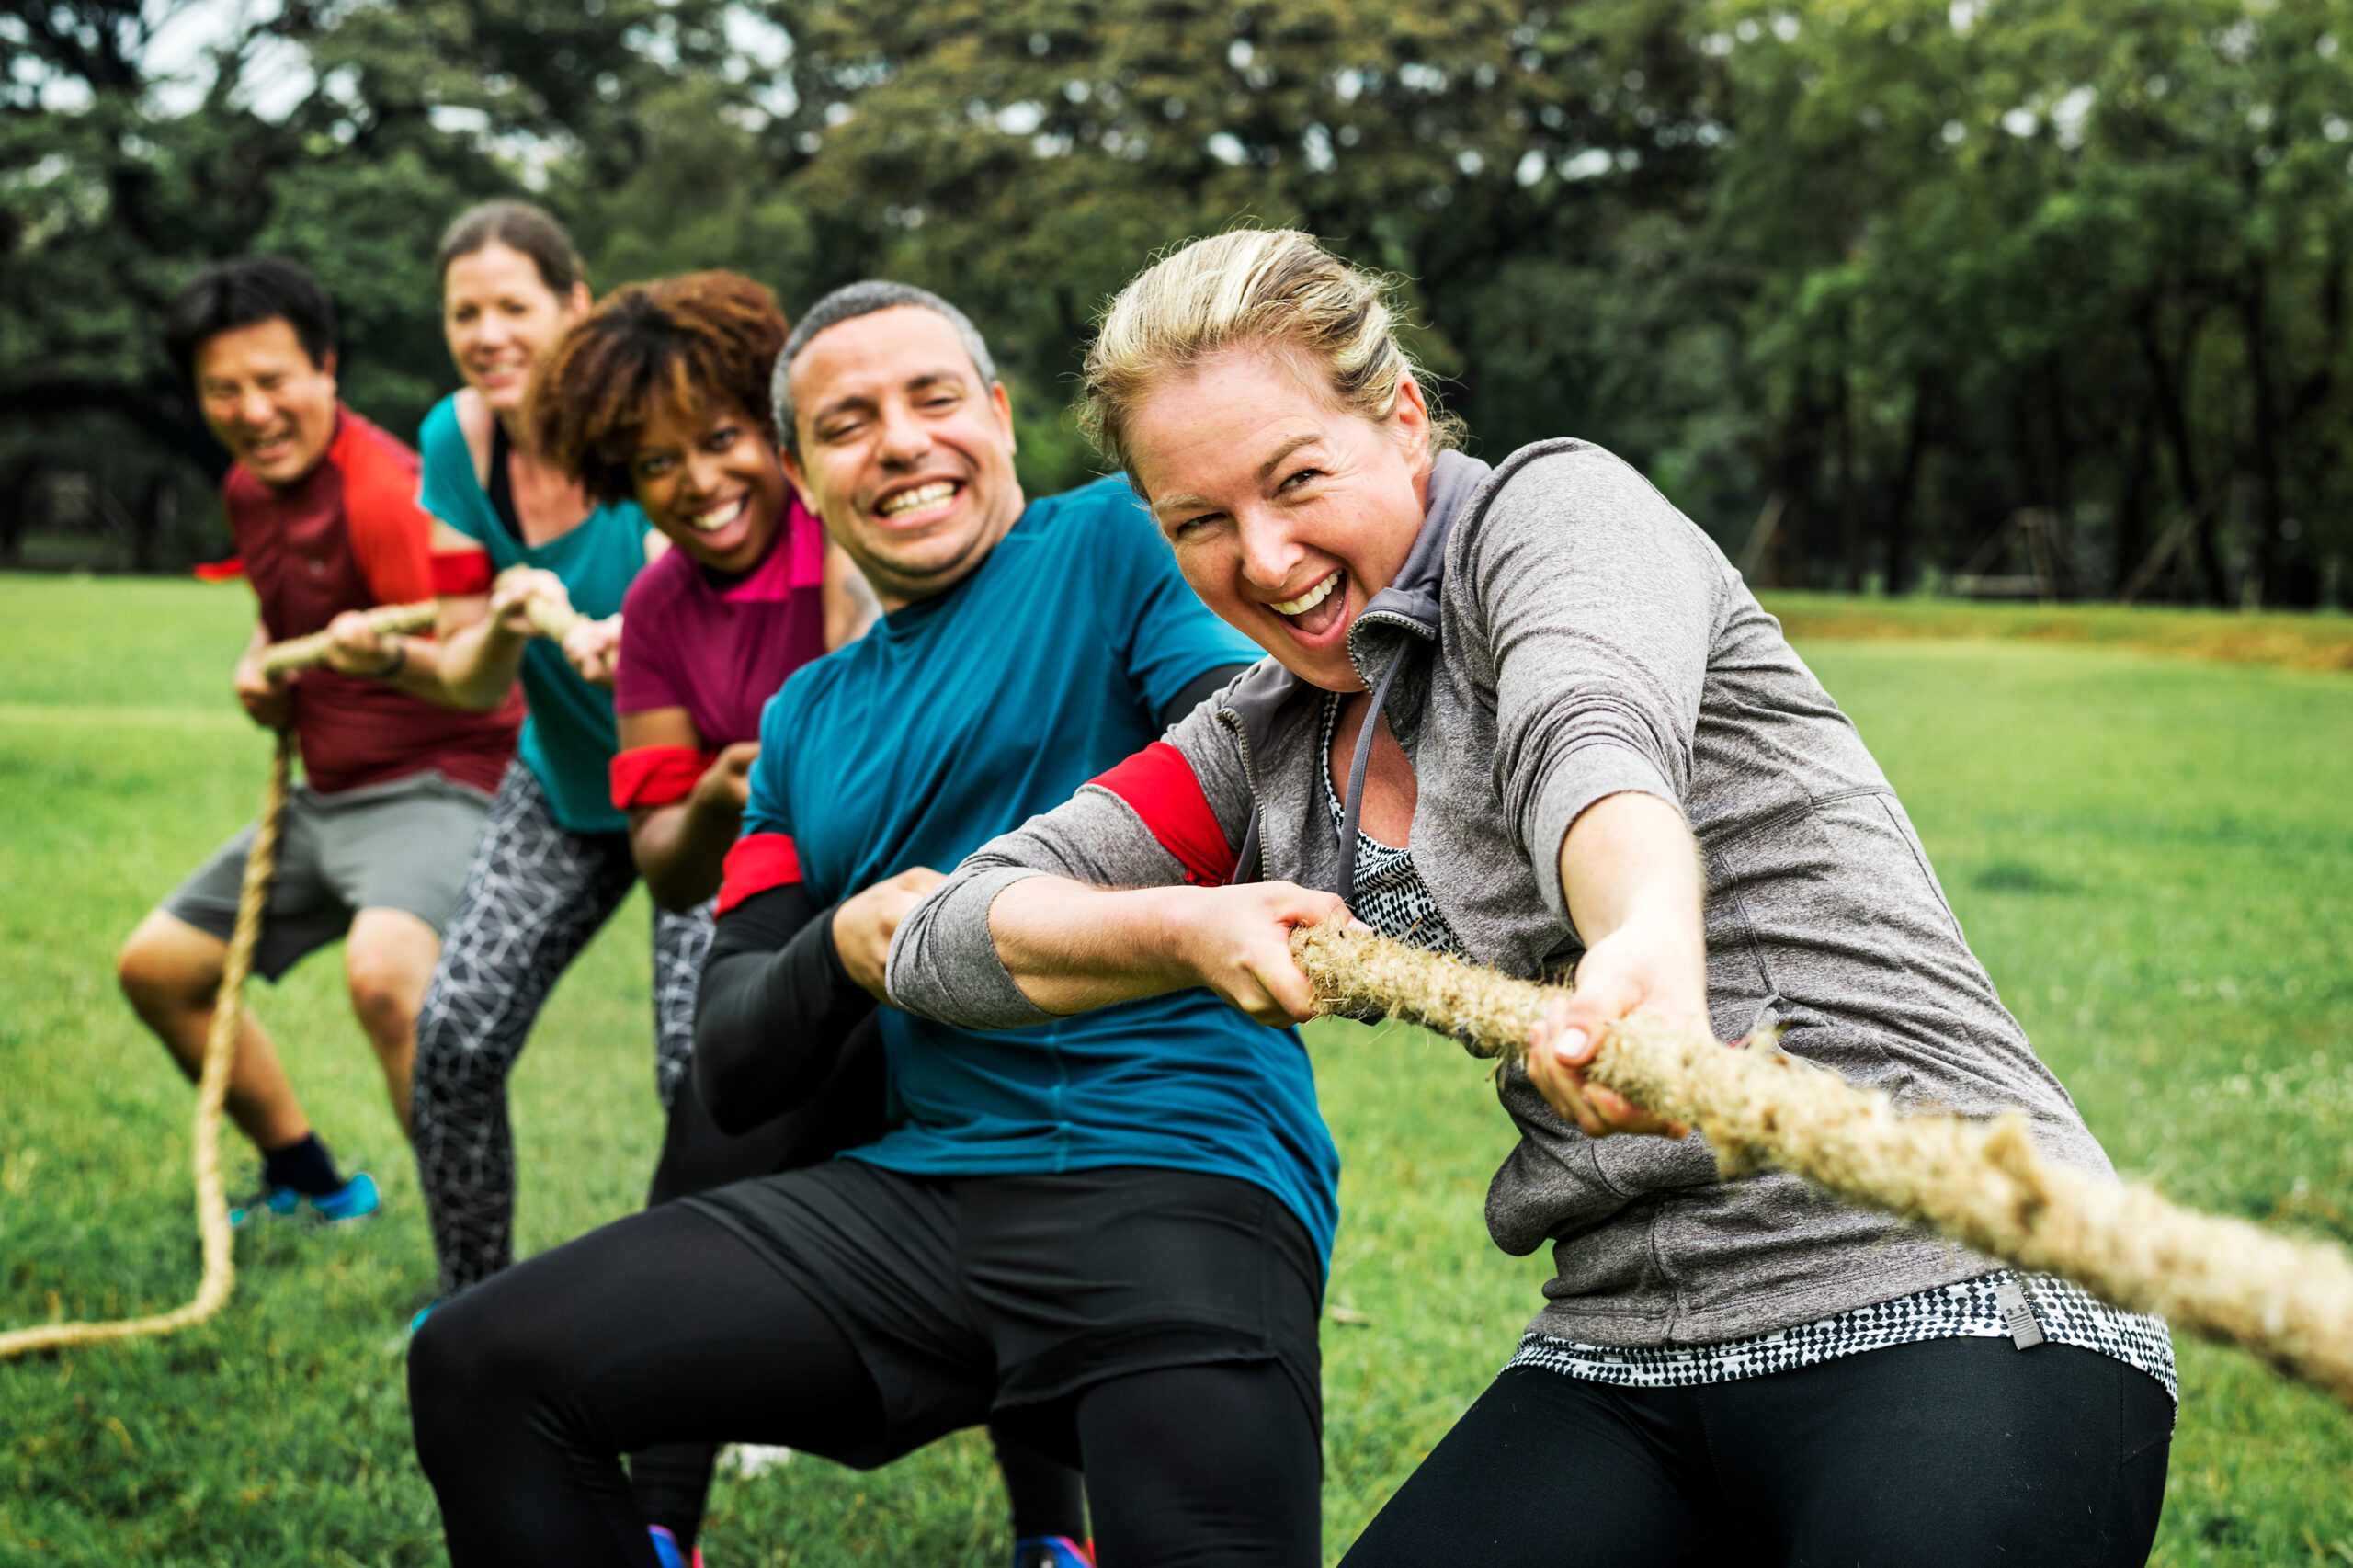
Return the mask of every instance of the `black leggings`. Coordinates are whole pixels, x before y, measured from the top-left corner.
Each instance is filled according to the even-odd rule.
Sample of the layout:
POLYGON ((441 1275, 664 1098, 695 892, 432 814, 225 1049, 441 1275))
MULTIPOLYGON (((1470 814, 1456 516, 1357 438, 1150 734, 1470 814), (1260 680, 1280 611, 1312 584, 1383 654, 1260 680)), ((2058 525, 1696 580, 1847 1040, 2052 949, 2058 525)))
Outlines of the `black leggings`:
MULTIPOLYGON (((452 1565, 654 1565, 651 1545, 620 1455, 686 1440, 776 1443, 823 1454, 877 1443, 886 1431, 882 1399, 858 1352, 818 1306, 727 1228, 689 1208, 669 1204, 615 1223, 499 1275, 438 1310, 413 1341, 408 1368, 418 1459, 438 1494, 452 1565)), ((1269 1361, 1184 1366, 1113 1377, 1079 1392, 1062 1414, 1024 1410, 1024 1431, 1074 1431, 1105 1568, 1215 1563, 1308 1568, 1320 1561, 1320 1477, 1314 1424, 1287 1374, 1269 1361)))
POLYGON ((2174 1410, 2163 1387, 2139 1370, 2095 1352, 2050 1343, 2022 1353, 2002 1339, 1949 1339, 1890 1347, 1777 1374, 1679 1390, 1624 1390, 1529 1367, 1506 1369, 1394 1496, 1345 1559, 1343 1568, 1402 1568, 1453 1560, 1495 1568, 1646 1568, 1722 1563, 1866 1568, 2066 1563, 2072 1568, 2138 1568, 2147 1558, 2162 1504, 2174 1410))

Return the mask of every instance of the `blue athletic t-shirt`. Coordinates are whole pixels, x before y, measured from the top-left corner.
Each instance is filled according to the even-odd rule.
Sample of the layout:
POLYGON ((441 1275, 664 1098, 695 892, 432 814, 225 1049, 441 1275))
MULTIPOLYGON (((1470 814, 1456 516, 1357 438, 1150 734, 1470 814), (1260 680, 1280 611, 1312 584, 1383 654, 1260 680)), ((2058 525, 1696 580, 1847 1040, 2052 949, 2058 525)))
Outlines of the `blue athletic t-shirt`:
MULTIPOLYGON (((634 501, 603 503, 577 526, 545 544, 528 546, 500 520, 476 473, 457 415, 455 394, 434 406, 420 429, 421 506, 434 517, 483 545, 498 572, 520 563, 553 572, 563 583, 574 608, 599 619, 620 612, 626 590, 646 562, 645 541, 652 526, 634 501)), ((529 710, 518 744, 519 756, 540 783, 558 825, 575 834, 626 832, 629 819, 611 805, 608 769, 619 743, 610 693, 582 680, 552 642, 535 637, 526 648, 520 671, 529 710)))
MULTIPOLYGON (((1110 478, 1029 506, 983 566, 951 590, 885 616, 863 639, 798 670, 765 709, 743 831, 790 835, 806 888, 822 906, 915 865, 949 870, 985 841, 1067 800, 1084 783, 1158 738, 1157 711, 1217 665, 1256 661, 1261 651, 1212 615, 1183 583, 1166 546, 1125 483, 1110 478)), ((1208 1172, 1257 1183, 1296 1212, 1327 1262, 1336 1219, 1337 1155, 1317 1107, 1311 1065, 1296 1030, 1268 1030, 1198 988, 1015 1031, 971 1032, 882 1007, 894 1130, 849 1156, 913 1175, 1037 1174, 1128 1165, 1208 1172)))

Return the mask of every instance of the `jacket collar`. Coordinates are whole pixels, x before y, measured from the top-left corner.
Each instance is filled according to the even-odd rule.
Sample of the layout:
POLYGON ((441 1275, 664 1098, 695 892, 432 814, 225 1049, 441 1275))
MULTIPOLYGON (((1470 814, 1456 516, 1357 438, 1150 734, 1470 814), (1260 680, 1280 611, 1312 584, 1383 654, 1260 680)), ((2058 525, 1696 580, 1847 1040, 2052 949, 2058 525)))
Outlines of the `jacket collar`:
POLYGON ((1357 658, 1359 633, 1370 625, 1402 624, 1433 641, 1438 635, 1438 603, 1448 544, 1454 525, 1493 470, 1483 462, 1450 449, 1438 454, 1429 478, 1425 521, 1405 561, 1393 582, 1371 598, 1351 627, 1348 639, 1352 659, 1363 669, 1363 660, 1357 658))

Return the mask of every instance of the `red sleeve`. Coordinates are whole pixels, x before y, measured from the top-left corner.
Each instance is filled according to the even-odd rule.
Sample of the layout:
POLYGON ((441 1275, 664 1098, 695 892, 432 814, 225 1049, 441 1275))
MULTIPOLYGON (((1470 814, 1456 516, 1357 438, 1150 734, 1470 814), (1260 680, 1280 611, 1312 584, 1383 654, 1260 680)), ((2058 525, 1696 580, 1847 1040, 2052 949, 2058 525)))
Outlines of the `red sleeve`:
POLYGON ((1187 882, 1206 886, 1222 886, 1233 878, 1239 852, 1228 844, 1222 827, 1184 754, 1166 742, 1155 742, 1089 782, 1119 797, 1137 813, 1157 842, 1185 867, 1187 882))
POLYGON ((372 598, 379 604, 407 604, 435 597, 429 543, 434 520, 416 504, 417 478, 411 453, 393 439, 347 411, 335 452, 342 471, 346 523, 350 547, 372 598))
POLYGON ((794 843, 788 835, 765 833, 750 835, 739 839, 725 857, 722 889, 717 898, 716 914, 723 915, 748 898, 774 888, 802 881, 794 843))
POLYGON ((690 746, 648 745, 619 751, 608 767, 613 807, 625 812, 636 807, 660 807, 686 799, 716 756, 690 746))
POLYGON ((429 557, 430 585, 435 596, 460 597, 484 595, 490 591, 494 578, 491 560, 486 551, 477 549, 461 551, 434 552, 429 557))

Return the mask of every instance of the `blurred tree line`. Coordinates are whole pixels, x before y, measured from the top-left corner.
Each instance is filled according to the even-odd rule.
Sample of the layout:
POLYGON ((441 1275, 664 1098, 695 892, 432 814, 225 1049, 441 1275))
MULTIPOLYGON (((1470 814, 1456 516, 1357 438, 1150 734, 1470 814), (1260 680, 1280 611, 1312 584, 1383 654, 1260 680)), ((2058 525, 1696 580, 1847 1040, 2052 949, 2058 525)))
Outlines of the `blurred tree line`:
POLYGON ((1340 0, 279 0, 166 82, 156 40, 181 15, 158 0, 0 0, 0 549, 12 548, 49 473, 95 474, 152 566, 194 528, 217 456, 160 358, 157 327, 174 286, 197 261, 251 248, 287 252, 320 271, 344 311, 347 397, 403 432, 451 384, 427 268, 438 228, 472 199, 532 192, 574 225, 599 287, 689 267, 733 266, 772 284, 791 311, 857 275, 922 281, 966 304, 1000 349, 1021 417, 1026 479, 1047 490, 1094 470, 1063 410, 1095 311, 1154 253, 1238 220, 1304 225, 1404 281, 1421 352, 1491 458, 1546 435, 1586 436, 1636 461, 1762 583, 2299 605, 2336 602, 2353 533, 2353 384, 2345 323, 2353 213, 2353 0, 1591 0, 1561 8, 1482 0, 1361 6, 1340 0))

